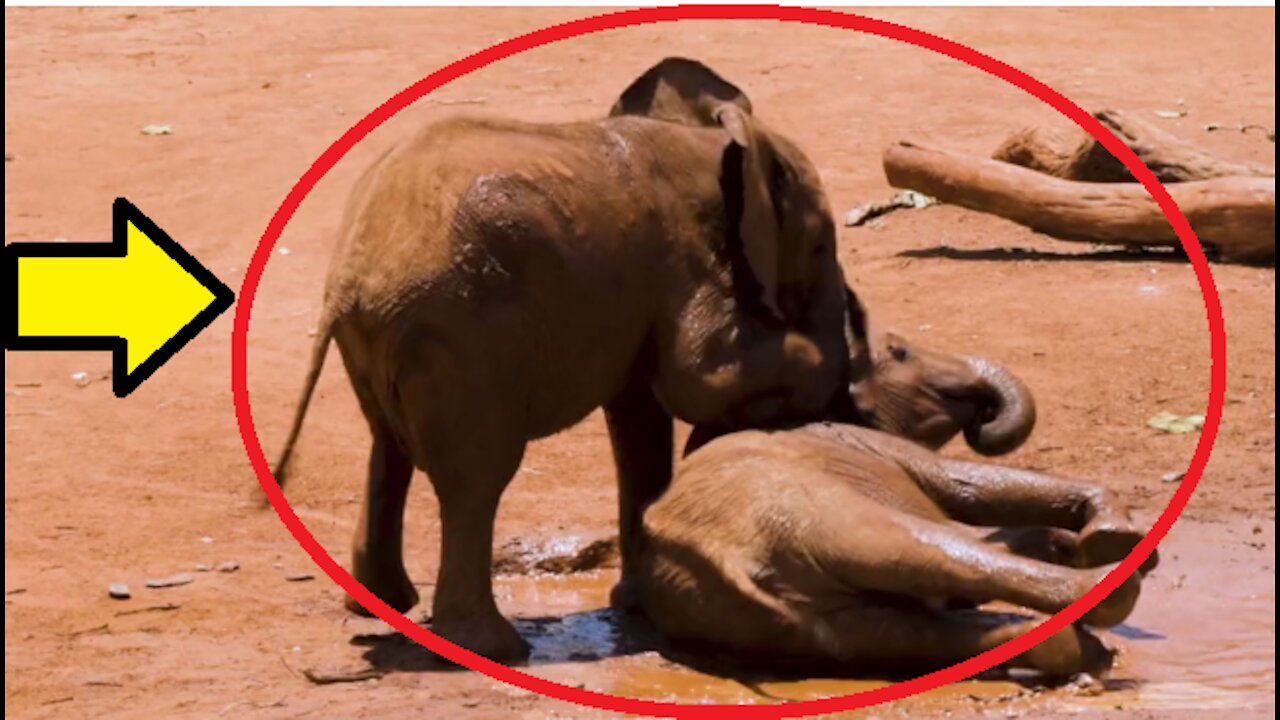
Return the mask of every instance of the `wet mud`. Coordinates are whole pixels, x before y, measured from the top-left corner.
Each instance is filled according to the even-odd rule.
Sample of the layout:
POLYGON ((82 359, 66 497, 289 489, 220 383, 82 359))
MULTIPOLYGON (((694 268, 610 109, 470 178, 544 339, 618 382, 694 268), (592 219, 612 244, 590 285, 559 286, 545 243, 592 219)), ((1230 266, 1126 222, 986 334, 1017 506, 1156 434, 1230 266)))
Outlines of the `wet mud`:
MULTIPOLYGON (((1162 545, 1162 566, 1145 581, 1139 607, 1128 623, 1101 633, 1107 643, 1120 651, 1116 667, 1110 675, 1095 682, 1042 683, 1035 676, 1011 676, 994 671, 983 678, 949 686, 908 701, 921 707, 950 708, 959 699, 965 703, 1028 702, 1062 711, 1110 708, 1157 711, 1173 709, 1227 710, 1262 709, 1273 703, 1275 683, 1273 555, 1274 523, 1233 525, 1182 520, 1162 545)), ((740 672, 715 658, 697 657, 668 648, 643 624, 606 607, 609 589, 618 577, 615 569, 579 573, 507 575, 498 580, 499 601, 519 618, 517 626, 532 646, 531 672, 549 678, 623 696, 690 703, 750 703, 795 701, 860 692, 889 684, 893 678, 776 678, 740 672)), ((529 543, 552 550, 533 564, 570 567, 581 552, 579 540, 567 538, 529 543)))

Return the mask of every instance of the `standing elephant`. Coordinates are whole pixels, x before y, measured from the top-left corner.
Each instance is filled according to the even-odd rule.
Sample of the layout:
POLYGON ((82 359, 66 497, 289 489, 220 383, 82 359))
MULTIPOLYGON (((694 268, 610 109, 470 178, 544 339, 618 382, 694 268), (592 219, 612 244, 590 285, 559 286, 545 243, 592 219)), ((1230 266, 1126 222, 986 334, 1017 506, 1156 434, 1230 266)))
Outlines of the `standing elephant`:
POLYGON ((566 429, 600 406, 605 410, 619 478, 624 591, 635 572, 641 511, 671 482, 674 419, 739 427, 818 417, 847 399, 846 290, 836 256, 834 223, 816 170, 795 145, 768 128, 735 101, 715 106, 710 127, 626 114, 590 122, 546 126, 488 118, 439 121, 383 156, 358 180, 346 210, 340 243, 326 282, 325 305, 301 401, 275 471, 282 481, 330 341, 336 342, 373 439, 366 494, 354 543, 353 576, 396 610, 408 610, 418 599, 402 559, 402 515, 413 468, 425 471, 440 503, 443 548, 432 613, 435 632, 488 658, 510 661, 526 656, 527 646, 495 606, 490 573, 494 520, 500 497, 521 462, 527 442, 566 429))
MULTIPOLYGON (((1021 470, 939 457, 929 450, 964 429, 971 445, 1011 449, 1030 432, 1035 407, 1026 388, 1004 369, 985 360, 959 359, 912 348, 903 339, 889 335, 876 349, 875 372, 854 390, 864 411, 874 411, 875 425, 902 435, 844 424, 817 423, 779 431, 745 431, 707 439, 682 461, 671 488, 645 512, 640 580, 643 610, 656 627, 673 641, 726 650, 746 662, 880 672, 925 670, 958 662, 1003 643, 1039 623, 973 610, 979 604, 997 599, 1049 614, 1063 609, 1100 580, 1143 536, 1111 493, 1100 487, 1021 470), (1000 416, 1001 437, 990 437, 971 418, 1000 416), (994 416, 983 398, 998 398, 994 416)), ((1013 660, 1010 665, 1058 675, 1107 670, 1113 656, 1095 636, 1076 625, 1013 660)), ((1140 587, 1135 575, 1083 619, 1087 623, 1106 627, 1123 621, 1133 609, 1140 587)), ((1141 571, 1149 572, 1157 561, 1154 553, 1141 571)))

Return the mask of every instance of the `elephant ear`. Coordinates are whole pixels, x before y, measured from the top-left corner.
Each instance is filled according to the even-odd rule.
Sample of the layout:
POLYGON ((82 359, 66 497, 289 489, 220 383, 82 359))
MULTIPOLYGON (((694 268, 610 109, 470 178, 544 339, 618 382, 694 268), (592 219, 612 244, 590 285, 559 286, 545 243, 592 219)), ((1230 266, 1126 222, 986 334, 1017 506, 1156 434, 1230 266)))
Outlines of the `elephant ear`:
POLYGON ((875 359, 872 355, 866 310, 852 289, 846 284, 844 289, 845 295, 845 338, 849 359, 847 367, 848 397, 852 401, 856 419, 851 421, 858 425, 870 426, 874 417, 876 404, 874 376, 875 370, 875 359))
POLYGON ((612 107, 609 116, 636 115, 693 125, 716 126, 715 110, 725 103, 736 105, 749 115, 752 111, 751 103, 740 89, 700 62, 686 58, 670 57, 661 61, 632 82, 612 107))
POLYGON ((750 115, 734 104, 723 104, 715 112, 715 118, 731 138, 722 159, 721 182, 727 217, 727 245, 731 253, 744 259, 748 273, 734 272, 739 297, 755 298, 767 313, 781 320, 785 317, 778 303, 780 268, 780 215, 775 206, 775 190, 769 180, 779 174, 772 171, 777 162, 771 146, 750 115))

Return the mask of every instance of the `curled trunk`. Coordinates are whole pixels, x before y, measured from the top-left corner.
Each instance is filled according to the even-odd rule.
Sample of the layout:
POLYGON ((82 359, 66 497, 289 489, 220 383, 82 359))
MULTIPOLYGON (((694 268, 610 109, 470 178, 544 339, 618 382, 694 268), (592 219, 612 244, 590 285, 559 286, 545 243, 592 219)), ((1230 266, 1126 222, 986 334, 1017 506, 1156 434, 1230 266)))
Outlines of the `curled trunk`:
POLYGON ((982 390, 990 404, 964 429, 966 442, 976 451, 985 455, 998 455, 1010 452, 1025 442, 1034 427, 1036 416, 1035 404, 1029 389, 1013 374, 997 363, 981 358, 967 358, 966 363, 982 380, 982 390))

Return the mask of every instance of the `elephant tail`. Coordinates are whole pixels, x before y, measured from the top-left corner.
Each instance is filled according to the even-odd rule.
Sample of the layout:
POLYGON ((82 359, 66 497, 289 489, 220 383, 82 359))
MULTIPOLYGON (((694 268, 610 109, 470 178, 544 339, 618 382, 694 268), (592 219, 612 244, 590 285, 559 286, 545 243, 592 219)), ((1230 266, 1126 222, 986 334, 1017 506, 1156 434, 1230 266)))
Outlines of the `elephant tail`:
POLYGON ((286 482, 288 464, 300 434, 301 428, 326 358, 328 347, 333 337, 333 317, 327 312, 318 326, 307 375, 300 399, 296 408, 289 433, 273 469, 273 474, 278 485, 283 488, 286 482))

